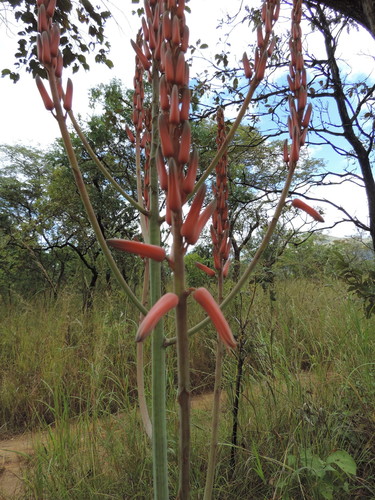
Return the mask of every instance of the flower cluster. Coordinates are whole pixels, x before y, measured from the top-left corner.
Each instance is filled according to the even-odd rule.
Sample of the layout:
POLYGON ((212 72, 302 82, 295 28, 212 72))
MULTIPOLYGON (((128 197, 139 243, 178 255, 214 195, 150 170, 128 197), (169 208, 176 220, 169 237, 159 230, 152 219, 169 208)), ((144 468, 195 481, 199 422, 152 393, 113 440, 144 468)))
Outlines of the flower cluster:
MULTIPOLYGON (((228 271, 230 246, 229 233, 228 206, 228 179, 227 166, 228 160, 226 152, 216 166, 216 184, 213 188, 217 202, 216 209, 213 214, 211 229, 211 236, 213 244, 213 248, 214 266, 216 270, 226 275, 228 271)), ((226 134, 223 109, 219 108, 217 112, 217 122, 218 128, 216 141, 219 150, 225 140, 226 134)))
MULTIPOLYGON (((65 94, 62 87, 63 57, 59 49, 60 37, 60 29, 57 23, 53 23, 52 20, 56 5, 56 0, 37 0, 38 14, 38 19, 37 52, 39 61, 42 63, 47 72, 51 87, 55 84, 59 99, 62 100, 63 106, 66 111, 70 111, 72 106, 73 86, 72 81, 68 79, 65 94)), ((55 108, 55 103, 53 98, 51 98, 43 83, 42 79, 36 75, 36 83, 46 109, 52 112, 55 108)))
POLYGON ((294 0, 292 12, 291 35, 289 43, 290 51, 290 60, 288 80, 289 86, 292 93, 289 98, 289 105, 290 115, 288 118, 288 127, 290 138, 292 141, 291 149, 289 154, 287 139, 284 144, 284 161, 288 164, 289 168, 294 169, 299 157, 301 147, 305 142, 312 109, 311 103, 308 105, 305 112, 307 101, 307 79, 302 50, 302 32, 300 24, 302 15, 302 0, 294 0))
POLYGON ((266 0, 263 5, 261 15, 262 19, 262 23, 257 26, 257 45, 255 50, 253 68, 249 61, 246 51, 243 55, 242 61, 246 78, 251 80, 254 73, 254 80, 258 83, 263 79, 265 72, 268 57, 272 55, 276 42, 274 38, 270 41, 273 27, 279 16, 280 8, 280 0, 266 0))

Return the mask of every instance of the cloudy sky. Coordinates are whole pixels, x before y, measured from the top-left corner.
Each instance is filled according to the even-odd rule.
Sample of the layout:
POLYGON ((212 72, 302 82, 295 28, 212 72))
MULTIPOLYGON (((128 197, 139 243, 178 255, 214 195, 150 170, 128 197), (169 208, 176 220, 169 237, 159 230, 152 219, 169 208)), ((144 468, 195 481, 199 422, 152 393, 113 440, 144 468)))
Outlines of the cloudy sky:
MULTIPOLYGON (((49 113, 45 111, 31 76, 23 71, 20 81, 15 85, 6 78, 0 79, 0 143, 19 143, 46 146, 58 135, 57 125, 49 113)), ((128 88, 132 86, 134 55, 129 42, 130 38, 134 38, 139 26, 139 18, 131 14, 136 6, 129 0, 108 0, 107 3, 112 12, 114 19, 109 21, 106 32, 112 46, 110 57, 116 66, 112 71, 101 65, 91 64, 91 69, 88 73, 81 70, 72 77, 67 69, 64 73, 65 78, 71 76, 74 82, 74 114, 85 116, 89 113, 87 91, 96 84, 108 82, 114 77, 120 78, 128 88)), ((218 21, 228 13, 234 14, 241 3, 239 0, 231 2, 223 0, 190 0, 189 5, 192 12, 186 19, 190 28, 192 44, 200 39, 210 46, 202 54, 195 53, 193 64, 194 71, 198 72, 205 68, 206 63, 204 59, 217 52, 217 45, 220 38, 225 39, 225 32, 218 30, 218 21)), ((364 67, 370 67, 374 60, 362 54, 366 53, 375 54, 375 42, 363 29, 354 35, 356 43, 353 43, 353 35, 344 35, 341 50, 343 56, 352 68, 352 75, 361 72, 364 67)), ((348 209, 354 210, 361 219, 366 220, 366 202, 364 193, 348 185, 335 190, 326 190, 324 196, 336 202, 345 202, 348 209)), ((21 28, 9 16, 7 26, 1 25, 0 37, 1 55, 1 68, 7 67, 12 68, 17 45, 17 33, 21 28)), ((229 40, 231 44, 231 57, 233 62, 239 62, 253 36, 252 30, 246 25, 238 26, 229 40)), ((309 43, 318 56, 321 49, 318 34, 313 35, 309 37, 309 43)), ((339 236, 352 233, 353 229, 350 225, 343 225, 332 231, 332 234, 339 236)), ((326 219, 330 225, 341 216, 339 212, 327 208, 326 219)), ((315 150, 316 155, 324 156, 328 164, 333 161, 337 167, 337 160, 326 151, 315 150)), ((248 4, 258 6, 261 2, 254 0, 248 4)))

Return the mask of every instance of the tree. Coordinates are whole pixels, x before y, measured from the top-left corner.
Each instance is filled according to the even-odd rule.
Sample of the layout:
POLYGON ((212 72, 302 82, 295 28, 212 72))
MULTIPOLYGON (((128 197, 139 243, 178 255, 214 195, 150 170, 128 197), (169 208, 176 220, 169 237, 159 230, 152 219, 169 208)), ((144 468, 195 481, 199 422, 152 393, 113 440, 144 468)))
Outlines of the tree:
MULTIPOLYGON (((1 226, 3 241, 3 259, 4 277, 11 266, 18 268, 17 258, 24 262, 28 257, 34 264, 34 273, 41 273, 55 293, 67 275, 67 267, 77 266, 77 258, 88 272, 87 291, 93 290, 97 281, 101 264, 101 253, 87 220, 70 171, 68 161, 61 141, 57 141, 46 151, 20 146, 1 146, 2 164, 0 183, 1 226)), ((98 154, 115 179, 124 186, 127 192, 134 193, 135 189, 133 149, 124 138, 125 130, 115 118, 117 113, 121 113, 123 122, 130 122, 129 108, 123 109, 127 102, 126 93, 117 80, 92 90, 96 97, 102 99, 104 110, 93 114, 86 125, 88 142, 94 141, 98 154)), ((132 237, 140 231, 135 220, 134 211, 102 176, 74 133, 72 137, 99 222, 106 237, 132 237)), ((124 258, 122 269, 125 274, 128 267, 124 258)), ((41 280, 36 280, 37 287, 41 280)))

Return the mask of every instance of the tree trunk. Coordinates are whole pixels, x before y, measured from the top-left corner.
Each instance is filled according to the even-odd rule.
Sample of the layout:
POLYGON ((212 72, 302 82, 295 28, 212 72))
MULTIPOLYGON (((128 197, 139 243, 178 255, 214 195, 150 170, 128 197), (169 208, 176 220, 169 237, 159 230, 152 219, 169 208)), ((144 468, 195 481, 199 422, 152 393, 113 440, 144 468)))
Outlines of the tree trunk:
POLYGON ((315 8, 320 5, 324 5, 334 10, 355 21, 364 27, 375 39, 375 4, 374 0, 324 0, 318 2, 314 0, 308 0, 306 4, 315 8))
POLYGON ((344 136, 355 152, 361 171, 367 197, 369 218, 369 230, 372 240, 374 251, 375 249, 375 183, 371 167, 370 156, 370 150, 368 150, 357 135, 353 125, 353 121, 350 116, 347 108, 345 95, 338 65, 335 56, 336 44, 331 32, 330 25, 321 7, 317 4, 316 9, 317 14, 316 23, 317 26, 324 36, 326 49, 334 93, 334 97, 342 124, 344 136))

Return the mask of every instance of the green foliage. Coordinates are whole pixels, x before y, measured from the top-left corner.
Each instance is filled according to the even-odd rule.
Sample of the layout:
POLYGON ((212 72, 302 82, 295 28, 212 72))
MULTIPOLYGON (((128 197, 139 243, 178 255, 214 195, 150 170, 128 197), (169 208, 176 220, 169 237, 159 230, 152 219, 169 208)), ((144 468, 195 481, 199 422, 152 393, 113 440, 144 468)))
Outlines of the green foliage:
MULTIPOLYGON (((375 452, 373 440, 374 431, 373 406, 375 387, 373 382, 374 338, 374 318, 364 319, 357 302, 348 297, 343 283, 301 280, 276 281, 278 299, 271 309, 261 287, 257 287, 249 323, 244 333, 248 339, 239 412, 239 431, 236 469, 230 469, 230 438, 236 362, 233 356, 226 356, 223 405, 215 498, 229 499, 248 498, 303 498, 314 500, 333 497, 348 500, 357 496, 370 499, 375 493, 375 480, 372 463, 375 452)), ((4 436, 20 430, 41 428, 47 429, 24 471, 27 498, 69 498, 98 498, 110 494, 114 498, 148 498, 151 486, 151 461, 149 447, 141 425, 136 403, 134 334, 137 328, 138 315, 132 306, 114 290, 97 295, 91 312, 83 311, 76 293, 66 291, 55 300, 47 300, 41 295, 28 302, 20 300, 12 305, 0 304, 0 417, 4 436)), ((192 437, 194 444, 192 459, 194 495, 199 498, 203 486, 210 417, 212 376, 214 328, 210 326, 191 338, 193 381, 192 437)), ((170 451, 177 436, 178 423, 174 376, 176 359, 172 350, 167 350, 168 416, 170 451)), ((170 452, 171 492, 176 484, 177 458, 170 452)), ((204 317, 201 309, 192 302, 190 311, 192 324, 204 317)), ((242 295, 244 312, 253 298, 250 293, 242 295)), ((173 335, 171 318, 166 319, 166 335, 173 335)), ((234 319, 236 310, 229 306, 228 317, 234 319)), ((150 367, 146 361, 145 377, 149 381, 150 367)), ((149 357, 149 341, 145 346, 147 361, 149 357)))
POLYGON ((363 302, 363 306, 366 317, 369 318, 375 313, 375 271, 373 257, 373 252, 363 245, 362 242, 345 242, 347 244, 337 245, 334 251, 332 260, 334 264, 337 274, 348 286, 348 291, 353 293, 363 302))
MULTIPOLYGON (((57 141, 45 151, 23 146, 1 146, 0 199, 1 227, 0 266, 0 286, 3 290, 32 293, 48 286, 55 294, 63 283, 69 282, 79 274, 83 283, 87 282, 83 289, 94 287, 100 270, 107 271, 101 260, 101 254, 79 198, 62 142, 57 141)), ((134 152, 126 137, 125 124, 131 121, 131 108, 128 95, 119 82, 115 80, 109 84, 100 86, 92 90, 92 102, 97 104, 93 114, 85 126, 88 140, 95 145, 95 150, 118 183, 131 195, 135 195, 134 162, 134 152)), ((87 187, 102 230, 106 237, 132 237, 139 232, 134 209, 130 207, 98 171, 77 137, 73 133, 72 138, 87 187)), ((133 257, 123 255, 118 259, 125 275, 132 274, 138 268, 133 257)))
MULTIPOLYGON (((357 468, 354 460, 351 455, 344 450, 339 450, 332 453, 324 460, 307 448, 308 449, 301 449, 299 455, 288 455, 287 460, 288 469, 285 474, 286 477, 280 480, 277 485, 278 489, 284 490, 286 486, 294 487, 290 484, 294 482, 297 490, 300 483, 307 483, 309 491, 316 494, 318 498, 326 500, 332 500, 340 496, 350 493, 348 478, 355 476, 357 468)), ((283 497, 289 499, 289 495, 283 497)))
MULTIPOLYGON (((110 45, 104 34, 105 23, 111 14, 107 9, 103 10, 94 5, 88 0, 79 1, 65 0, 57 3, 54 20, 61 28, 61 35, 60 44, 65 67, 71 66, 74 73, 81 67, 88 71, 89 66, 85 55, 90 52, 94 52, 96 63, 102 63, 111 68, 114 63, 107 57, 110 45), (90 39, 88 44, 82 28, 87 28, 87 33, 90 39)), ((34 75, 39 74, 44 75, 45 71, 41 66, 37 57, 36 48, 37 17, 35 0, 5 0, 1 5, 11 12, 15 20, 22 22, 23 28, 18 34, 18 49, 15 55, 16 61, 15 65, 17 72, 5 67, 2 71, 2 76, 7 76, 16 83, 20 77, 19 70, 23 67, 34 75)))

